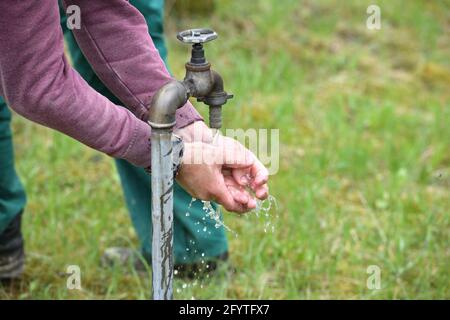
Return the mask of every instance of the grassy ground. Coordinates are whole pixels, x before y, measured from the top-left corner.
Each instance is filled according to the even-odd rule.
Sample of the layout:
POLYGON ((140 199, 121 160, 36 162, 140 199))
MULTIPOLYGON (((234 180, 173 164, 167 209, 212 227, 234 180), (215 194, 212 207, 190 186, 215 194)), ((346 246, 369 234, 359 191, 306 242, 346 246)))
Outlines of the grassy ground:
MULTIPOLYGON (((183 76, 183 64, 188 56, 187 48, 174 40, 175 30, 196 26, 209 26, 217 30, 221 37, 207 47, 207 56, 224 76, 228 88, 237 96, 225 109, 225 126, 235 128, 280 128, 280 172, 271 178, 271 192, 279 201, 278 219, 274 213, 275 233, 264 233, 262 220, 254 215, 246 217, 225 216, 226 223, 240 235, 236 238, 230 236, 232 261, 238 272, 234 274, 223 272, 217 277, 194 282, 176 281, 176 298, 254 298, 285 299, 368 298, 373 299, 450 298, 450 214, 450 64, 450 3, 446 1, 377 1, 382 13, 382 29, 370 32, 365 26, 369 1, 217 1, 214 17, 193 17, 175 21, 174 11, 168 11, 171 67, 178 77, 183 76), (378 265, 381 270, 381 290, 369 290, 366 285, 368 265, 378 265)), ((98 264, 102 251, 111 245, 136 244, 136 239, 124 206, 119 181, 111 160, 63 136, 16 117, 13 124, 19 170, 27 187, 29 199, 24 225, 28 254, 28 264, 23 281, 12 287, 0 288, 0 298, 149 298, 149 280, 124 269, 103 270, 98 264), (66 266, 70 264, 80 265, 83 291, 66 290, 66 266)))

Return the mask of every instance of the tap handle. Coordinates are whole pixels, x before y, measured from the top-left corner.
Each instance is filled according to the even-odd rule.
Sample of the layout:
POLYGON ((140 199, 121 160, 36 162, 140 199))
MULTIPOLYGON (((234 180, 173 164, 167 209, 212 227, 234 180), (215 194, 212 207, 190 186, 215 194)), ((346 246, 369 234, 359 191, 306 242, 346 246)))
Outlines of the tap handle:
POLYGON ((210 29, 203 28, 201 29, 191 29, 179 32, 177 35, 177 39, 181 41, 181 42, 194 44, 201 43, 205 43, 213 40, 217 38, 218 36, 216 32, 210 29))

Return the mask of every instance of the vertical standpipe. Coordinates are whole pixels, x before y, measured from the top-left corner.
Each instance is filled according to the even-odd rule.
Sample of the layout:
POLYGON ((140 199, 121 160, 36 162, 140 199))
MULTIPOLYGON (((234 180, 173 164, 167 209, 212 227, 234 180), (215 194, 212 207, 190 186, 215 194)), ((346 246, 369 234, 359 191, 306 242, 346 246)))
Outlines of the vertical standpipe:
POLYGON ((151 137, 151 152, 152 222, 152 276, 153 300, 166 300, 173 299, 173 195, 174 169, 179 164, 183 148, 182 139, 172 134, 172 130, 176 123, 175 113, 177 109, 184 105, 188 98, 187 90, 182 83, 174 80, 163 86, 154 96, 149 113, 149 123, 152 128, 151 137))
POLYGON ((152 156, 151 160, 152 172, 151 178, 152 196, 152 224, 153 228, 152 241, 152 273, 153 295, 153 300, 169 300, 173 299, 173 180, 172 133, 172 129, 159 129, 153 128, 151 136, 151 150, 152 156))

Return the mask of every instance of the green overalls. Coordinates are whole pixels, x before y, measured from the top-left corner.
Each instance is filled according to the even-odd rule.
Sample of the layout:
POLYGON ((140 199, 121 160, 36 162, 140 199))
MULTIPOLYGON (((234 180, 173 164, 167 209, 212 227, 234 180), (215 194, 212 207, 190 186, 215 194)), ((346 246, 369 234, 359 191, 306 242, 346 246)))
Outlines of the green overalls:
MULTIPOLYGON (((203 204, 199 201, 195 201, 189 209, 189 215, 186 215, 192 197, 175 183, 174 192, 174 245, 175 263, 179 264, 195 262, 210 257, 215 257, 227 251, 227 241, 223 227, 215 228, 215 222, 209 218, 203 210, 203 204)), ((123 160, 115 160, 116 166, 120 176, 121 182, 130 216, 140 241, 143 255, 149 260, 151 254, 151 199, 150 176, 142 169, 134 166, 123 160)), ((12 218, 24 208, 26 200, 24 190, 14 169, 10 122, 11 115, 4 101, 0 97, 0 232, 4 229, 12 218)), ((163 35, 163 22, 164 0, 131 0, 130 2, 143 14, 147 22, 152 39, 162 58, 166 63, 167 53, 163 35)), ((120 105, 121 103, 103 84, 95 74, 81 52, 71 32, 67 30, 64 12, 61 10, 62 22, 65 38, 74 67, 89 84, 97 91, 108 98, 113 102, 120 105)))

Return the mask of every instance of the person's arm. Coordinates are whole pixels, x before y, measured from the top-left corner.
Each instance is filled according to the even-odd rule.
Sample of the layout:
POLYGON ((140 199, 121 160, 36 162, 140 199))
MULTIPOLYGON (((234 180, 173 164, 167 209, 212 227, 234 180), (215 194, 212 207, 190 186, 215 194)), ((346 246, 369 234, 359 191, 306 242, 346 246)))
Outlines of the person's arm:
MULTIPOLYGON (((81 28, 72 30, 79 47, 97 75, 108 88, 139 118, 145 121, 148 120, 148 110, 153 96, 161 87, 172 79, 151 39, 145 19, 139 11, 126 0, 62 0, 65 7, 75 5, 80 8, 81 16, 81 28)), ((176 128, 182 128, 194 122, 202 119, 190 102, 176 111, 176 128)))
MULTIPOLYGON (((81 10, 81 28, 72 30, 79 46, 96 73, 105 85, 140 119, 147 120, 151 99, 158 89, 171 80, 171 78, 150 37, 144 17, 127 0, 63 0, 64 6, 77 5, 81 10)), ((263 199, 267 197, 268 189, 266 184, 268 177, 266 169, 250 152, 233 140, 221 138, 221 146, 213 146, 202 141, 193 141, 196 128, 207 135, 210 131, 203 122, 196 121, 202 119, 189 102, 176 112, 176 131, 185 140, 185 158, 196 152, 202 152, 205 158, 218 157, 218 163, 211 165, 204 163, 197 165, 191 165, 185 162, 177 177, 178 182, 192 195, 203 200, 216 200, 230 211, 245 212, 257 206, 254 197, 247 192, 239 179, 244 175, 249 176, 248 187, 254 191, 256 198, 263 199), (233 159, 235 163, 220 163, 226 157, 233 159)))
POLYGON ((64 55, 63 37, 59 22, 60 21, 57 0, 27 1, 1 0, 0 5, 0 92, 10 107, 23 116, 33 121, 62 132, 93 148, 115 157, 125 159, 138 166, 145 167, 150 166, 150 150, 149 145, 150 129, 148 125, 134 116, 131 112, 122 107, 115 105, 92 89, 68 63, 64 55))
MULTIPOLYGON (((0 94, 4 97, 11 108, 28 119, 60 131, 98 150, 113 156, 125 159, 138 166, 150 167, 150 149, 149 145, 150 127, 124 108, 114 105, 107 99, 93 90, 68 63, 64 55, 62 30, 59 25, 59 15, 57 2, 53 0, 29 1, 1 0, 0 5, 0 94)), ((109 85, 113 92, 129 107, 143 119, 146 119, 145 111, 153 93, 169 79, 165 69, 160 69, 162 62, 153 64, 155 76, 141 64, 142 69, 146 71, 145 82, 139 82, 139 77, 136 77, 132 62, 139 66, 140 60, 139 51, 128 52, 133 59, 127 59, 129 68, 119 64, 114 68, 109 68, 117 60, 125 57, 114 55, 97 65, 94 53, 90 61, 100 75, 103 66, 107 69, 102 77, 107 78, 116 73, 118 77, 115 81, 124 80, 116 88, 113 80, 109 85), (137 107, 132 103, 136 99, 143 102, 137 107), (149 86, 147 91, 147 74, 149 86)), ((206 200, 215 199, 224 204, 227 209, 243 212, 254 206, 246 195, 239 191, 237 183, 232 183, 236 196, 229 190, 230 184, 220 171, 223 165, 185 165, 179 176, 179 180, 187 190, 200 196, 206 200), (220 187, 215 186, 215 180, 220 187)), ((204 126, 204 122, 193 122, 201 119, 189 103, 177 113, 177 127, 186 126, 178 132, 188 140, 193 135, 191 130, 196 123, 204 126)), ((97 51, 97 54, 107 57, 107 53, 126 48, 126 44, 109 37, 110 42, 102 45, 105 51, 97 51)), ((253 172, 260 172, 259 166, 252 161, 233 166, 234 170, 253 172)), ((257 187, 263 191, 268 174, 264 173, 253 174, 257 187)), ((120 4, 125 2, 117 0, 100 0, 91 2, 120 4)), ((109 9, 105 7, 105 12, 98 8, 97 17, 101 18, 109 9)), ((187 142, 186 151, 195 150, 196 146, 187 142)), ((143 53, 146 58, 140 63, 154 63, 143 53)), ((142 38, 146 48, 151 40, 142 38)), ((84 47, 89 56, 91 49, 84 47)), ((133 29, 138 25, 131 24, 129 28, 133 29)))

